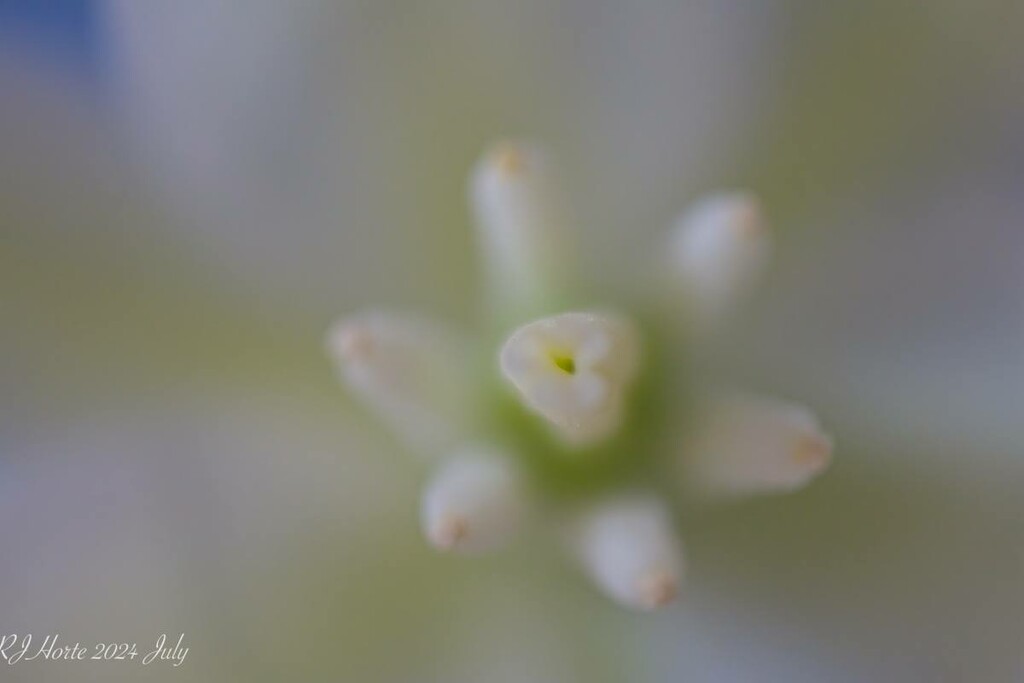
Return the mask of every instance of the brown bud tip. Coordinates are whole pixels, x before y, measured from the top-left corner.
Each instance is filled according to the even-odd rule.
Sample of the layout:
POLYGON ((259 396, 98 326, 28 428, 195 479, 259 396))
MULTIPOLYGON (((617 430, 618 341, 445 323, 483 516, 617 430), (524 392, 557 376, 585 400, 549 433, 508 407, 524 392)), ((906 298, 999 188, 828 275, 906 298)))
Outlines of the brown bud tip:
POLYGON ((678 591, 678 583, 674 576, 666 572, 660 571, 651 574, 642 579, 639 587, 641 604, 648 609, 656 609, 668 605, 676 598, 678 591))
POLYGON ((450 550, 454 548, 463 540, 468 536, 469 529, 466 520, 461 517, 447 516, 438 521, 431 531, 430 538, 433 544, 438 548, 444 550, 450 550))
POLYGON ((503 174, 507 176, 513 176, 521 174, 524 170, 526 166, 526 160, 525 155, 522 149, 513 143, 509 142, 501 142, 496 145, 491 153, 491 163, 503 174))

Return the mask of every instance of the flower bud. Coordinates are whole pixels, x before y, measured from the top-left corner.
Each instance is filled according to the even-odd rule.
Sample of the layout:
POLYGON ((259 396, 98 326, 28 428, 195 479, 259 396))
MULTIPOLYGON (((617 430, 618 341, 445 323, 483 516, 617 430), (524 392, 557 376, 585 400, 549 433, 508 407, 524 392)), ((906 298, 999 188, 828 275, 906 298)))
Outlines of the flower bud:
POLYGON ((450 447, 463 437, 470 402, 471 382, 465 364, 466 344, 451 332, 440 325, 416 316, 380 311, 369 311, 340 321, 328 332, 327 349, 344 381, 355 395, 366 403, 385 422, 416 450, 433 452, 450 447))
POLYGON ((441 550, 451 550, 469 554, 481 553, 499 548, 508 543, 523 522, 528 507, 526 488, 520 471, 512 462, 485 448, 475 447, 463 451, 441 465, 424 489, 421 508, 421 522, 426 536, 432 545, 441 550))
POLYGON ((676 295, 680 296, 689 322, 702 331, 716 328, 755 285, 766 266, 770 252, 770 236, 757 199, 745 193, 722 193, 702 200, 680 216, 672 233, 669 248, 671 278, 676 295))
POLYGON ((570 530, 570 542, 586 572, 600 590, 622 605, 639 610, 650 610, 667 605, 675 598, 684 576, 685 566, 682 548, 674 533, 668 509, 661 500, 650 496, 632 495, 604 501, 587 510, 576 519, 570 530))
POLYGON ((538 147, 525 143, 501 142, 489 149, 477 165, 472 176, 470 192, 493 307, 508 319, 528 317, 546 311, 572 279, 575 262, 561 193, 546 155, 538 147))
POLYGON ((816 417, 806 408, 780 400, 747 395, 732 394, 712 399, 702 412, 695 436, 689 441, 682 455, 683 476, 693 492, 708 497, 736 496, 764 493, 787 492, 801 488, 827 468, 831 460, 832 440, 821 428, 816 417))

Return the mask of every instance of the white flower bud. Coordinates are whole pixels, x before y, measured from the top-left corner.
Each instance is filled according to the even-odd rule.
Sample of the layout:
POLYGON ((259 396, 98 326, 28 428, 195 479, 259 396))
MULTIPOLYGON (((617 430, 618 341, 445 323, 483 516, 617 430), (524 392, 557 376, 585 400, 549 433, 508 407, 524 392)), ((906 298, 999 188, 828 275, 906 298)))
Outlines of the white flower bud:
POLYGON ((611 314, 571 312, 540 319, 520 327, 507 339, 500 352, 499 360, 502 374, 515 388, 528 408, 548 421, 563 440, 572 446, 585 446, 609 437, 620 427, 627 389, 638 372, 640 352, 638 334, 630 321, 611 314))
POLYGON ((682 455, 683 477, 691 491, 705 497, 726 497, 765 493, 787 492, 799 489, 825 470, 831 461, 832 441, 822 430, 815 416, 806 408, 780 400, 746 395, 730 394, 713 399, 700 414, 694 437, 689 441, 682 455))
POLYGON ((551 305, 550 298, 562 292, 573 275, 573 253, 564 202, 546 155, 536 146, 524 143, 500 142, 489 149, 477 165, 471 179, 470 195, 494 307, 508 317, 537 315, 551 305))
POLYGON ((421 507, 421 521, 425 535, 432 545, 441 550, 475 554, 497 549, 507 544, 522 525, 528 506, 526 486, 519 468, 512 462, 486 449, 475 447, 463 451, 441 465, 424 490, 421 507))
POLYGON ((440 325, 416 316, 379 311, 370 311, 343 320, 333 326, 327 337, 327 348, 343 380, 354 394, 366 403, 415 450, 431 452, 450 447, 463 437, 470 401, 471 386, 466 367, 466 344, 440 325))
POLYGON ((755 285, 766 267, 770 253, 770 235, 757 198, 744 193, 722 193, 703 199, 681 215, 672 233, 669 247, 670 269, 675 292, 681 297, 690 322, 703 330, 716 327, 755 285))
POLYGON ((609 500, 594 506, 579 516, 570 527, 570 544, 587 574, 604 593, 626 607, 641 610, 651 610, 665 605, 674 600, 684 576, 685 564, 682 548, 675 535, 669 511, 662 501, 651 496, 633 495, 609 500))

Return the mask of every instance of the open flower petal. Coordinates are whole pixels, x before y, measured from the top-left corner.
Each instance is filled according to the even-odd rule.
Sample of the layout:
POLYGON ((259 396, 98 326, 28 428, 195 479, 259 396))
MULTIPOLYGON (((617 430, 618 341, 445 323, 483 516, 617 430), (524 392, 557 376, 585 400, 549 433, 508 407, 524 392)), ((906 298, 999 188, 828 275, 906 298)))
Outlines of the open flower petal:
POLYGON ((685 563, 682 547, 674 532, 668 507, 659 499, 651 495, 632 494, 606 500, 594 505, 579 515, 570 526, 569 542, 584 570, 599 589, 620 604, 637 610, 651 610, 666 605, 676 597, 685 572, 685 563))
POLYGON ((467 343, 442 325, 418 316, 382 311, 370 311, 341 320, 328 332, 327 349, 344 381, 355 395, 366 403, 415 450, 432 453, 451 447, 464 437, 471 403, 471 380, 466 367, 467 343))
POLYGON ((786 492, 801 488, 827 468, 831 460, 833 446, 831 437, 822 430, 816 417, 804 407, 777 399, 741 394, 728 394, 711 399, 700 413, 696 433, 687 443, 681 456, 682 476, 692 492, 704 497, 726 497, 765 493, 786 492))
POLYGON ((540 319, 518 328, 508 339, 501 350, 499 360, 503 375, 513 386, 529 409, 544 418, 567 443, 578 446, 589 445, 612 435, 620 426, 627 391, 639 368, 640 352, 638 335, 631 322, 613 314, 572 312, 540 319))

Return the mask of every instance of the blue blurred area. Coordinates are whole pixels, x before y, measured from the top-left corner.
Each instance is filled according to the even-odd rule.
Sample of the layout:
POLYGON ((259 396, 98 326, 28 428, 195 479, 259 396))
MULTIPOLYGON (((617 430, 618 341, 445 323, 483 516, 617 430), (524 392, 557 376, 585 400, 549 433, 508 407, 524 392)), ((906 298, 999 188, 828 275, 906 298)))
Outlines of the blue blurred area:
POLYGON ((97 26, 97 8, 94 0, 0 0, 0 45, 5 50, 16 50, 31 58, 42 59, 57 63, 88 76, 97 75, 99 44, 97 26))

